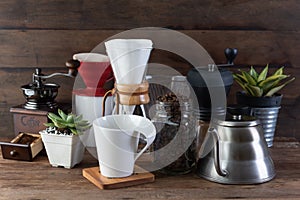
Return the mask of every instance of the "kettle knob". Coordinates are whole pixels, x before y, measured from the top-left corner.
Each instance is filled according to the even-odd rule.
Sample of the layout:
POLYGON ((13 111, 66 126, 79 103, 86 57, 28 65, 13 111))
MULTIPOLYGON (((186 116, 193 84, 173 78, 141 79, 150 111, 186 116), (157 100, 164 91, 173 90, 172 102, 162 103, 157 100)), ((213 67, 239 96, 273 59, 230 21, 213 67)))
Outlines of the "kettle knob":
POLYGON ((250 114, 250 108, 247 106, 245 106, 236 104, 234 105, 228 105, 227 108, 227 112, 232 115, 234 116, 234 115, 238 116, 239 115, 245 115, 249 116, 250 114))

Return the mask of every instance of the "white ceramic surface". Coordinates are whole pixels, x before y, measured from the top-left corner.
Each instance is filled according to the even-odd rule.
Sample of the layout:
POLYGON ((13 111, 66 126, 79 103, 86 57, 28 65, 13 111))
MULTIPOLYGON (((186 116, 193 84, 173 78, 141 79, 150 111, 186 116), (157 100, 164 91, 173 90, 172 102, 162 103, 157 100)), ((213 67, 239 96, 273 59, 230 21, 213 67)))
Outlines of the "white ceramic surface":
MULTIPOLYGON (((153 44, 151 40, 147 39, 113 39, 105 42, 106 51, 109 57, 111 64, 115 77, 117 83, 122 84, 137 84, 142 83, 145 77, 147 65, 149 59, 153 44)), ((129 106, 125 105, 123 108, 124 110, 124 114, 132 114, 136 106, 129 106)))
POLYGON ((134 115, 111 115, 96 119, 93 123, 95 134, 95 138, 100 169, 102 175, 108 177, 113 178, 117 178, 130 176, 133 172, 135 162, 142 154, 153 142, 155 138, 156 132, 155 126, 153 124, 149 119, 140 116, 134 115), (140 134, 144 135, 147 143, 143 149, 137 154, 138 145, 140 134))
MULTIPOLYGON (((83 96, 79 95, 75 95, 75 111, 77 115, 83 115, 83 119, 87 120, 92 124, 94 120, 102 116, 102 103, 103 97, 83 96)), ((88 130, 82 135, 80 135, 80 138, 83 143, 86 147, 96 147, 95 139, 94 135, 94 131, 92 128, 88 130)), ((108 96, 105 103, 106 108, 105 111, 105 115, 110 115, 112 112, 114 104, 114 101, 112 96, 108 96)))
POLYGON ((81 62, 109 62, 109 57, 105 55, 96 53, 78 53, 73 55, 73 59, 78 60, 81 62))
POLYGON ((40 133, 45 147, 50 164, 54 167, 58 167, 61 166, 65 168, 71 168, 78 164, 82 161, 85 149, 78 136, 73 136, 75 135, 70 136, 62 135, 49 134, 45 131, 41 131, 40 133))
POLYGON ((146 69, 147 63, 149 59, 152 48, 152 41, 145 39, 114 39, 106 42, 105 43, 106 50, 111 62, 112 67, 114 72, 117 83, 124 84, 138 84, 142 82, 144 78, 146 69))

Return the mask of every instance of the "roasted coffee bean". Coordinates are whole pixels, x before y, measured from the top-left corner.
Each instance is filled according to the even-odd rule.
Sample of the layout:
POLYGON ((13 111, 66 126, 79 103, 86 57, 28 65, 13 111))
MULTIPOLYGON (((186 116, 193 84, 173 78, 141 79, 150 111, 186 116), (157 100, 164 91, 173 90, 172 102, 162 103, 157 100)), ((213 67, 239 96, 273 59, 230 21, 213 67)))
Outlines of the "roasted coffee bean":
POLYGON ((180 174, 185 173, 190 171, 194 164, 193 142, 191 146, 190 144, 194 137, 194 124, 191 120, 191 116, 187 106, 186 105, 188 99, 185 100, 185 106, 181 106, 182 101, 181 103, 174 93, 169 93, 158 97, 157 100, 156 115, 153 120, 155 126, 158 131, 156 138, 153 144, 155 160, 158 163, 162 163, 170 158, 170 159, 174 159, 175 156, 179 158, 173 162, 170 160, 172 163, 165 167, 164 166, 163 172, 169 174, 180 174), (175 143, 176 149, 173 149, 168 155, 164 155, 160 152, 161 153, 155 152, 158 150, 168 145, 171 141, 175 143), (188 149, 185 150, 188 145, 190 145, 188 149))

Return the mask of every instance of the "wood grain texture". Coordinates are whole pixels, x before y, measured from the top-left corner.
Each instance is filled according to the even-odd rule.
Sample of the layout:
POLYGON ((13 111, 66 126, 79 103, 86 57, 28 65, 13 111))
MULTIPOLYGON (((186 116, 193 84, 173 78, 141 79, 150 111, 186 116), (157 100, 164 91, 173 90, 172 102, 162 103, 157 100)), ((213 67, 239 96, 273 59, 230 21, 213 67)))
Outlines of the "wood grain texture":
POLYGON ((82 168, 98 166, 98 161, 86 153, 83 162, 73 169, 53 168, 48 162, 47 157, 38 155, 33 162, 23 162, 8 160, 3 160, 0 155, 0 190, 2 199, 99 199, 196 199, 204 199, 208 198, 221 199, 245 198, 249 199, 254 198, 262 199, 266 198, 275 199, 298 198, 300 195, 299 187, 300 181, 300 156, 299 145, 292 148, 287 148, 288 144, 276 149, 276 142, 270 150, 271 154, 274 161, 277 174, 276 178, 267 183, 256 185, 224 185, 210 182, 198 177, 193 173, 177 176, 167 176, 156 173, 156 182, 115 190, 100 190, 82 176, 82 168))
POLYGON ((148 183, 154 182, 154 174, 147 172, 143 173, 133 174, 130 176, 122 178, 108 178, 102 175, 99 171, 99 167, 93 167, 89 168, 84 168, 82 171, 83 176, 96 186, 101 189, 116 189, 133 186, 148 183))
POLYGON ((149 1, 143 0, 117 0, 113 1, 107 0, 91 0, 87 1, 77 0, 68 1, 62 0, 42 0, 38 1, 32 0, 21 1, 15 0, 2 0, 0 6, 0 27, 3 29, 63 29, 106 30, 129 29, 139 27, 172 27, 176 29, 217 29, 222 30, 227 29, 238 30, 236 29, 251 30, 299 30, 300 24, 300 6, 297 0, 267 0, 262 3, 260 0, 235 0, 227 1, 217 0, 213 1, 207 0, 179 0, 175 1, 165 0, 153 0, 149 1))
MULTIPOLYGON (((64 66, 65 61, 71 58, 74 53, 83 52, 91 52, 95 47, 98 53, 98 46, 103 45, 103 41, 116 34, 123 31, 83 30, 29 30, 25 31, 13 30, 0 30, 0 68, 8 67, 6 68, 47 67, 53 67, 64 66)), ((192 38, 206 49, 216 63, 222 63, 227 62, 224 53, 224 49, 228 47, 238 48, 239 51, 235 63, 241 65, 249 64, 254 65, 263 65, 267 63, 279 64, 296 67, 300 67, 300 60, 298 54, 300 50, 300 32, 247 31, 228 31, 203 30, 201 31, 192 30, 180 32, 192 38)), ((154 51, 150 62, 163 62, 167 59, 174 65, 182 65, 183 61, 173 56, 167 56, 161 52, 154 51)), ((173 49, 170 43, 170 51, 173 49)), ((100 52, 105 53, 105 49, 100 52)))
MULTIPOLYGON (((0 100, 0 105, 4 106, 6 104, 16 105, 24 103, 25 99, 22 93, 21 86, 27 84, 31 82, 31 77, 34 70, 33 68, 21 68, 17 69, 0 69, 0 87, 1 91, 0 100)), ((79 83, 82 83, 80 76, 78 75, 75 79, 66 77, 55 77, 47 80, 46 82, 54 82, 60 85, 57 101, 68 102, 72 100, 72 93, 73 87, 85 87, 79 83)), ((293 106, 297 104, 300 97, 298 93, 295 92, 300 84, 300 70, 296 68, 286 67, 284 73, 289 74, 293 77, 297 77, 295 81, 291 83, 282 90, 282 93, 284 96, 282 104, 284 106, 293 106)), ((231 91, 229 97, 228 102, 234 103, 235 99, 235 92, 241 89, 236 83, 234 83, 231 91)), ((59 71, 63 72, 66 70, 63 68, 47 68, 42 70, 44 74, 50 74, 59 71)), ((235 72, 239 69, 248 70, 250 65, 243 66, 238 66, 227 68, 233 72, 235 72)), ((270 69, 270 71, 274 71, 276 69, 275 67, 270 69)), ((181 72, 181 68, 177 68, 178 72, 181 72)), ((258 71, 263 68, 257 67, 258 71)), ((282 65, 276 65, 276 67, 280 67, 282 65)), ((157 73, 160 71, 153 71, 157 73)), ((161 74, 155 74, 160 76, 161 74)))
MULTIPOLYGON (((26 101, 20 86, 28 84, 32 82, 32 75, 34 71, 34 68, 24 68, 6 69, 0 68, 0 89, 1 93, 0 98, 0 102, 3 105, 7 104, 16 105, 22 104, 26 101)), ((70 101, 72 98, 72 91, 74 84, 74 78, 64 77, 57 76, 49 79, 45 82, 52 82, 56 83, 60 85, 59 92, 57 99, 59 101, 70 101)), ((66 73, 67 69, 63 67, 61 68, 49 68, 41 70, 45 74, 50 74, 56 72, 62 72, 66 73)))
MULTIPOLYGON (((286 67, 285 70, 285 74, 289 74, 293 77, 296 77, 295 81, 294 81, 281 90, 280 93, 283 94, 283 97, 277 121, 277 125, 275 135, 278 136, 294 137, 300 140, 299 128, 300 130, 300 125, 298 125, 297 121, 300 120, 299 114, 300 106, 300 95, 297 91, 299 90, 300 81, 300 77, 299 70, 295 68, 290 68, 286 67)), ((236 103, 236 92, 241 91, 241 87, 236 83, 234 82, 229 95, 227 99, 227 103, 232 104, 236 103)), ((229 68, 232 72, 237 72, 238 69, 249 70, 251 66, 247 65, 247 67, 243 66, 237 66, 229 68)), ((275 65, 268 70, 271 72, 273 72, 282 65, 275 65)), ((257 71, 260 72, 264 67, 256 67, 257 71)))
MULTIPOLYGON (((34 72, 34 68, 25 68, 5 69, 1 68, 0 71, 0 132, 0 136, 13 136, 14 131, 13 126, 13 116, 10 110, 11 107, 25 103, 26 101, 23 95, 21 88, 22 85, 25 85, 31 82, 32 73, 34 72)), ((57 83, 61 86, 59 89, 59 93, 56 100, 59 102, 65 102, 72 103, 72 92, 74 84, 74 79, 66 77, 56 77, 51 79, 47 82, 53 82, 57 83)), ((60 71, 61 72, 66 72, 67 70, 63 67, 61 68, 51 68, 43 69, 44 74, 48 74, 60 71)), ((80 77, 78 77, 77 81, 81 81, 80 77)))
MULTIPOLYGON (((300 126, 293 121, 298 120, 299 100, 298 94, 300 73, 300 12, 300 5, 298 0, 268 0, 264 1, 256 0, 232 0, 228 1, 218 0, 179 0, 175 1, 165 0, 129 0, 91 0, 87 1, 79 0, 68 1, 64 0, 23 0, 1 0, 0 5, 0 118, 0 135, 9 135, 12 128, 12 117, 9 111, 9 107, 25 102, 19 86, 30 82, 33 67, 41 67, 47 74, 65 70, 64 62, 71 58, 74 53, 92 51, 95 47, 106 39, 125 30, 140 27, 166 27, 177 30, 189 36, 204 47, 216 63, 225 63, 224 49, 228 47, 238 48, 239 52, 235 62, 236 66, 262 66, 268 63, 278 66, 283 65, 287 66, 287 72, 292 74, 296 77, 296 81, 283 90, 284 100, 280 112, 278 126, 278 134, 300 137, 299 131, 300 126)), ((171 67, 185 75, 191 66, 187 63, 185 59, 171 53, 155 49, 152 53, 150 63, 160 63, 171 67)), ((71 92, 73 85, 73 80, 65 78, 51 79, 51 81, 61 84, 58 100, 70 102, 72 98, 71 92)), ((234 94, 239 88, 234 85, 227 102, 234 102, 234 94)), ((229 69, 234 71, 235 67, 229 69)))
MULTIPOLYGON (((26 68, 12 69, 9 68, 0 70, 0 89, 1 93, 0 98, 0 119, 0 136, 14 136, 12 114, 8 111, 12 107, 21 104, 25 102, 20 86, 29 83, 31 80, 31 76, 34 69, 32 68, 26 68)), ((286 74, 291 74, 296 77, 295 81, 282 90, 282 94, 284 95, 282 102, 282 107, 279 114, 278 123, 276 134, 278 136, 289 136, 297 138, 300 140, 300 135, 299 133, 300 125, 294 122, 300 120, 299 112, 300 108, 300 94, 297 93, 300 83, 300 70, 297 68, 288 67, 284 70, 286 74)), ((51 78, 48 82, 54 82, 60 85, 57 101, 62 102, 72 102, 72 92, 74 85, 74 81, 77 83, 81 81, 79 76, 75 79, 64 77, 51 78)), ((241 89, 235 82, 230 92, 228 99, 228 104, 232 104, 235 103, 235 93, 241 89)), ((64 65, 60 68, 44 68, 43 70, 46 75, 57 71, 65 72, 64 65)), ((235 71, 240 68, 244 69, 248 69, 249 65, 246 66, 237 66, 229 68, 230 70, 235 71)), ((182 68, 179 67, 176 69, 181 72, 182 68)), ((274 71, 276 69, 271 67, 270 71, 274 71)), ((257 67, 258 71, 262 68, 261 67, 257 67)), ((183 68, 187 71, 188 68, 183 68)))

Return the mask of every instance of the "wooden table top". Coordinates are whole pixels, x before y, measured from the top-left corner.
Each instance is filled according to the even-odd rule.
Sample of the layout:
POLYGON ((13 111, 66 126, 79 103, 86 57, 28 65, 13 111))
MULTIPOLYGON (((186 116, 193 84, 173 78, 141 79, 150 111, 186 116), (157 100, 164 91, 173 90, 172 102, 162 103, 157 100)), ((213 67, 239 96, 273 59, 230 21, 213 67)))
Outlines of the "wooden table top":
POLYGON ((84 199, 88 200, 93 199, 122 199, 126 200, 131 199, 186 199, 224 198, 228 199, 235 198, 268 198, 275 199, 300 198, 300 148, 298 142, 285 141, 287 142, 275 142, 274 147, 270 148, 271 155, 274 161, 277 174, 276 178, 269 182, 263 184, 253 185, 224 185, 211 182, 198 177, 193 173, 177 176, 157 176, 155 182, 126 188, 110 190, 100 190, 86 179, 82 175, 82 168, 93 167, 98 165, 98 161, 86 152, 83 162, 72 169, 54 168, 49 165, 46 155, 40 155, 32 162, 5 160, 0 155, 0 199, 84 199))

